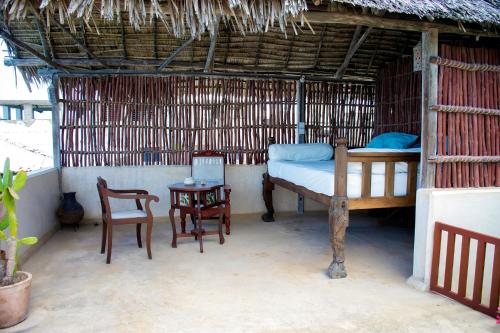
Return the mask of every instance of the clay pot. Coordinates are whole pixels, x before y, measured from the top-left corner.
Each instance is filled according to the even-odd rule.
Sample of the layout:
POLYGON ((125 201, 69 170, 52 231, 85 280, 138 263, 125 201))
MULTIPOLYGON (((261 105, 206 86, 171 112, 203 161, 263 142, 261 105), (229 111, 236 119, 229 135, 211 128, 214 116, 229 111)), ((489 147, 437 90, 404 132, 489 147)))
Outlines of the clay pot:
POLYGON ((73 225, 77 229, 84 215, 84 210, 82 206, 76 199, 76 192, 69 192, 67 193, 63 193, 63 199, 57 211, 57 214, 60 224, 73 225))
POLYGON ((0 328, 6 328, 17 324, 26 319, 28 314, 30 290, 31 289, 32 275, 27 272, 18 271, 16 274, 23 274, 28 277, 17 283, 8 286, 0 287, 0 328))

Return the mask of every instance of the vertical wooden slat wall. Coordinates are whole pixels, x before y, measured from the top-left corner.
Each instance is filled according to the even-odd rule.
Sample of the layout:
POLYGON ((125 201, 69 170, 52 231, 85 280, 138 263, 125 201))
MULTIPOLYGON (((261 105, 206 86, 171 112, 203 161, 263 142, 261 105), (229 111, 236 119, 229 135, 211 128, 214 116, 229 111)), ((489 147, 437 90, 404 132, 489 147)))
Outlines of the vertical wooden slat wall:
MULTIPOLYGON (((471 156, 500 156, 500 117, 493 115, 438 112, 437 156, 452 156, 456 155, 471 156)), ((479 107, 489 109, 500 109, 500 72, 469 71, 445 66, 439 66, 439 80, 438 103, 442 105, 479 107)), ((500 186, 500 163, 474 163, 456 162, 436 164, 436 188, 500 186)), ((443 44, 440 49, 440 57, 472 64, 479 64, 500 65, 500 49, 457 47, 443 44)))
POLYGON ((377 84, 376 106, 373 136, 387 132, 401 132, 420 135, 421 131, 421 71, 413 71, 413 59, 410 57, 403 57, 384 66, 378 73, 377 84))
POLYGON ((94 166, 177 165, 190 164, 190 154, 193 150, 210 149, 227 153, 227 159, 229 164, 257 164, 264 163, 267 150, 267 137, 274 136, 278 143, 295 143, 295 82, 282 80, 255 80, 179 77, 104 76, 100 77, 61 77, 60 82, 63 110, 61 125, 61 158, 63 167, 94 166))
POLYGON ((305 138, 306 142, 313 143, 321 142, 328 143, 333 145, 336 137, 343 137, 348 138, 348 147, 363 147, 368 143, 371 138, 375 106, 375 84, 350 83, 346 82, 322 82, 306 81, 305 86, 305 138))

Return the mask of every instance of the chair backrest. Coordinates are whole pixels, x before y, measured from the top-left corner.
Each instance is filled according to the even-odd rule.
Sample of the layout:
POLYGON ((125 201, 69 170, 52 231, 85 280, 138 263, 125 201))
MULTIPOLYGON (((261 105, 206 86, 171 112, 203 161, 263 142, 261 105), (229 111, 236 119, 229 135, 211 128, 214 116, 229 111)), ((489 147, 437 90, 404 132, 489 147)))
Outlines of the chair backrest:
POLYGON ((192 157, 191 172, 191 176, 196 180, 201 180, 214 181, 220 184, 225 184, 225 155, 221 153, 213 151, 208 150, 206 151, 201 151, 193 152, 192 157))
POLYGON ((104 214, 106 214, 106 207, 109 207, 109 204, 108 199, 104 192, 106 192, 104 190, 108 188, 107 186, 107 182, 102 177, 98 177, 97 180, 97 188, 100 200, 103 215, 104 214))

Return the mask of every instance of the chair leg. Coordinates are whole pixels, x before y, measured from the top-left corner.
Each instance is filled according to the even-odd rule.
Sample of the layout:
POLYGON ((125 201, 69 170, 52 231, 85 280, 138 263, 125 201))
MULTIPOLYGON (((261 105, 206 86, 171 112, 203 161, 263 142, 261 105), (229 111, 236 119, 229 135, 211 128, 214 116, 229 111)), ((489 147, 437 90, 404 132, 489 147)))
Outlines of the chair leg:
POLYGON ((172 241, 171 246, 174 248, 178 247, 177 246, 177 236, 175 222, 174 214, 175 210, 174 209, 170 209, 169 211, 169 215, 172 228, 172 241))
MULTIPOLYGON (((224 217, 224 213, 222 208, 220 208, 220 211, 218 225, 219 238, 219 242, 221 245, 225 242, 223 234, 223 228, 222 226, 224 217)), ((227 224, 226 225, 226 231, 227 229, 227 224)), ((227 219, 226 222, 227 223, 227 219)))
POLYGON ((107 251, 107 258, 106 263, 109 264, 110 264, 111 260, 112 248, 112 222, 108 222, 107 229, 107 251))
POLYGON ((150 223, 147 223, 147 234, 146 241, 148 257, 150 259, 152 259, 151 243, 152 235, 152 229, 153 225, 152 222, 148 222, 150 223))
POLYGON ((230 235, 231 221, 230 211, 227 207, 223 210, 225 210, 224 215, 225 229, 226 235, 230 235))
POLYGON ((138 223, 136 226, 137 241, 139 249, 140 248, 142 248, 141 230, 142 225, 141 223, 138 223))
POLYGON ((103 221, 102 222, 102 239, 101 250, 101 254, 104 254, 105 252, 106 241, 107 233, 107 223, 103 221))
POLYGON ((199 211, 198 214, 197 220, 198 234, 200 249, 200 253, 203 253, 203 239, 202 230, 203 226, 202 221, 201 211, 199 211))

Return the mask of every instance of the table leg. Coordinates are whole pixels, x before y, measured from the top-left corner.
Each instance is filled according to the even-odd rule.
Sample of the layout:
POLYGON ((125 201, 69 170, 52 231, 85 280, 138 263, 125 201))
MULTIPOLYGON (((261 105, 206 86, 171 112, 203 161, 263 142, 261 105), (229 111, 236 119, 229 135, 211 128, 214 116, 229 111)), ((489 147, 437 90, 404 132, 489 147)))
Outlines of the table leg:
POLYGON ((174 248, 178 247, 177 246, 177 236, 175 222, 174 214, 175 210, 176 209, 172 208, 169 211, 170 223, 171 221, 172 229, 172 241, 171 246, 174 248))
POLYGON ((181 211, 180 215, 181 225, 181 232, 184 233, 186 232, 186 213, 182 211, 181 211))

